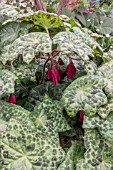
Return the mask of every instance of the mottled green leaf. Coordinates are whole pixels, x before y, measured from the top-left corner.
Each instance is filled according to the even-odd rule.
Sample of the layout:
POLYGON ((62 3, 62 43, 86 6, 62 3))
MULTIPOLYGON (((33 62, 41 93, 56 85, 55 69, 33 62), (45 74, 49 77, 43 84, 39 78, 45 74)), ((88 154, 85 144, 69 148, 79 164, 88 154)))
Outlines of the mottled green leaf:
POLYGON ((12 20, 16 18, 17 18, 18 14, 19 14, 13 6, 11 5, 0 3, 0 23, 1 25, 4 21, 8 20, 12 20))
POLYGON ((37 127, 43 128, 48 131, 52 131, 57 133, 59 132, 63 132, 69 130, 70 130, 70 126, 67 124, 66 120, 63 115, 63 109, 61 105, 60 106, 60 102, 56 101, 52 101, 47 95, 45 95, 43 101, 37 104, 34 109, 34 115, 32 116, 33 120, 33 121, 37 127))
POLYGON ((21 23, 17 22, 10 22, 2 26, 1 31, 0 29, 0 33, 1 45, 7 45, 11 43, 15 40, 20 36, 24 35, 24 34, 28 33, 30 27, 32 27, 32 24, 25 22, 21 23))
POLYGON ((63 92, 68 85, 70 83, 66 82, 62 84, 55 85, 54 86, 52 82, 46 82, 44 83, 39 85, 33 88, 32 89, 29 93, 29 96, 27 101, 24 107, 30 111, 33 111, 35 106, 37 105, 35 104, 39 101, 43 101, 43 97, 44 97, 46 93, 52 100, 60 100, 62 96, 63 92))
POLYGON ((3 93, 7 94, 14 93, 15 80, 18 78, 10 71, 6 69, 2 69, 1 71, 0 69, 0 75, 1 83, 0 87, 1 85, 0 89, 0 93, 3 93))
POLYGON ((7 45, 4 49, 5 52, 2 54, 2 58, 6 57, 7 59, 12 60, 16 59, 19 55, 22 55, 24 62, 26 62, 28 64, 32 61, 35 56, 35 54, 40 52, 44 53, 48 53, 51 52, 52 48, 52 42, 48 34, 39 32, 35 32, 26 34, 25 35, 21 37, 16 39, 13 43, 13 44, 8 47, 10 48, 7 48, 7 45))
POLYGON ((53 43, 56 44, 57 44, 59 50, 64 54, 69 54, 73 52, 74 52, 81 58, 85 60, 88 60, 89 59, 88 55, 93 56, 93 50, 81 39, 76 34, 72 32, 61 32, 59 33, 53 37, 53 43))
POLYGON ((101 78, 97 76, 91 75, 87 75, 89 76, 83 76, 79 78, 74 81, 68 86, 64 92, 62 99, 63 104, 69 116, 73 117, 76 116, 77 112, 80 110, 84 110, 85 114, 89 116, 91 116, 95 114, 97 112, 98 108, 107 103, 107 98, 103 91, 103 89, 106 85, 106 83, 103 78, 101 78))
POLYGON ((112 60, 107 63, 99 67, 97 71, 97 75, 99 75, 101 77, 105 78, 105 79, 107 83, 107 85, 104 90, 106 95, 107 95, 108 98, 112 98, 113 96, 113 60, 112 60))
POLYGON ((95 117, 91 118, 90 118, 86 116, 85 116, 84 120, 83 125, 84 128, 89 129, 97 128, 99 132, 106 140, 113 141, 113 112, 111 112, 106 119, 103 119, 97 115, 95 117))
POLYGON ((58 170, 75 170, 76 168, 76 164, 78 160, 83 158, 84 152, 84 148, 82 144, 80 142, 76 141, 72 143, 72 145, 69 149, 67 153, 66 157, 62 164, 58 167, 58 170))
POLYGON ((86 151, 84 155, 84 159, 80 160, 77 164, 77 170, 108 170, 112 170, 113 168, 113 154, 112 141, 111 143, 102 138, 99 134, 97 130, 85 129, 85 135, 84 139, 86 150, 86 151))
POLYGON ((1 160, 0 163, 0 167, 2 170, 5 169, 12 170, 10 169, 21 170, 34 170, 32 169, 41 170, 45 170, 45 168, 51 170, 56 170, 58 165, 63 161, 65 153, 59 145, 54 143, 53 142, 49 135, 48 137, 41 134, 33 128, 29 126, 29 128, 27 127, 25 123, 24 125, 20 122, 14 119, 10 119, 9 123, 8 124, 6 132, 3 132, 0 138, 0 146, 1 150, 0 155, 1 160))

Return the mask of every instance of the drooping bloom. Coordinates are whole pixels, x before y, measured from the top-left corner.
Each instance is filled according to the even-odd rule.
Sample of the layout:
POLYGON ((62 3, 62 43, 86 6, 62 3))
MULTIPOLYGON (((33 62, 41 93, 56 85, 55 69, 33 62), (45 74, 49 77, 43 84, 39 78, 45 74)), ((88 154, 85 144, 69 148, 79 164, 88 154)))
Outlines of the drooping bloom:
POLYGON ((51 69, 52 80, 53 84, 57 85, 59 80, 59 74, 55 66, 52 66, 51 69))
POLYGON ((15 104, 16 102, 16 96, 12 93, 11 95, 10 93, 9 101, 10 103, 15 104))
POLYGON ((48 68, 48 70, 46 74, 47 81, 48 80, 52 80, 53 84, 57 85, 59 80, 59 73, 57 69, 56 70, 56 66, 51 66, 53 67, 48 68))
POLYGON ((69 79, 73 78, 76 74, 76 69, 72 61, 67 65, 66 69, 67 71, 67 78, 69 79))
POLYGON ((82 121, 84 120, 84 116, 83 111, 79 111, 79 120, 82 121))
POLYGON ((51 80, 51 68, 48 68, 48 72, 47 70, 46 76, 47 80, 51 80))
POLYGON ((85 11, 86 13, 90 13, 92 11, 90 9, 86 9, 85 11))

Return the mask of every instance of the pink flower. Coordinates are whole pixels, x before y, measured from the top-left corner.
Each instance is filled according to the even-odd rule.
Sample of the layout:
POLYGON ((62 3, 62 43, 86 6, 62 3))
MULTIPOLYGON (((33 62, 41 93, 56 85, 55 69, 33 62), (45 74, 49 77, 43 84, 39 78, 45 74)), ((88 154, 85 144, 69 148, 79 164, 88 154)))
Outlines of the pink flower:
POLYGON ((32 8, 28 7, 25 9, 29 12, 32 10, 30 9, 32 8))
POLYGON ((85 9, 87 10, 84 12, 89 13, 92 11, 90 9, 85 9))
POLYGON ((59 80, 59 74, 55 66, 52 66, 51 70, 52 80, 53 84, 57 85, 59 80))
POLYGON ((55 66, 50 67, 52 68, 48 68, 48 70, 46 74, 47 81, 48 80, 52 80, 53 84, 57 85, 59 80, 59 73, 55 66))
POLYGON ((10 103, 15 104, 16 102, 16 96, 12 93, 11 95, 10 93, 9 101, 10 103))
POLYGON ((26 10, 22 9, 19 11, 23 14, 25 11, 26 10))
POLYGON ((72 61, 67 65, 66 69, 67 71, 67 78, 69 79, 73 78, 76 74, 76 69, 72 61))
POLYGON ((82 121, 84 120, 84 116, 83 111, 79 111, 79 120, 82 121))

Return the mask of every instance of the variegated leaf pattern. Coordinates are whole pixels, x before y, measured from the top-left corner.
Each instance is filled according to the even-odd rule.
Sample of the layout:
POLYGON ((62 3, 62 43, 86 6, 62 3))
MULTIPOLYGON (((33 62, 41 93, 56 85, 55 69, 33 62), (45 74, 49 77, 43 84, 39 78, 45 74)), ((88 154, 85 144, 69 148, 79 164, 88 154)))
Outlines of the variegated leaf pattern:
POLYGON ((87 56, 93 56, 93 50, 81 39, 74 33, 72 32, 61 32, 59 33, 53 37, 53 44, 57 44, 59 51, 60 49, 62 53, 65 54, 69 54, 73 52, 74 52, 80 57, 78 58, 82 58, 84 60, 89 60, 89 57, 87 56))
POLYGON ((36 52, 38 54, 39 52, 43 53, 47 53, 51 52, 52 48, 52 42, 48 34, 39 32, 31 32, 33 33, 24 34, 26 35, 22 36, 21 37, 16 39, 13 43, 14 44, 9 45, 4 48, 4 53, 2 54, 2 58, 3 58, 7 57, 6 58, 12 61, 18 57, 20 54, 23 58, 23 61, 28 64, 32 61, 35 56, 36 52))
POLYGON ((14 93, 15 81, 17 78, 12 72, 6 69, 2 69, 1 71, 0 69, 0 94, 4 94, 2 93, 7 94, 14 93))
POLYGON ((105 104, 107 104, 107 98, 103 91, 103 89, 107 84, 107 83, 104 79, 97 76, 87 75, 79 78, 72 82, 66 89, 63 94, 62 101, 63 104, 65 109, 66 109, 68 115, 72 117, 76 116, 78 111, 80 110, 84 110, 85 114, 89 116, 95 115, 98 109, 98 108, 105 104))
POLYGON ((97 130, 93 129, 85 129, 84 143, 85 145, 86 151, 84 155, 84 159, 79 160, 77 164, 77 170, 104 170, 102 169, 108 170, 112 170, 113 168, 113 153, 112 155, 113 150, 112 147, 113 141, 111 142, 106 141, 106 140, 101 137, 97 130))
POLYGON ((11 21, 16 19, 18 15, 19 14, 15 8, 16 7, 11 6, 13 5, 4 4, 0 3, 0 24, 1 24, 8 21, 8 20, 11 21))

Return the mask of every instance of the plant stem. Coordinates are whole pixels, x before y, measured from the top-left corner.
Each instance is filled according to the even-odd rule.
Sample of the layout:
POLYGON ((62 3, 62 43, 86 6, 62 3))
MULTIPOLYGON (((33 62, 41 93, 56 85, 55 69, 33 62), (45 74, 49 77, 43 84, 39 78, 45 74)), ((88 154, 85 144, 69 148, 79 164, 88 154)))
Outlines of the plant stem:
POLYGON ((47 60, 45 62, 43 68, 43 73, 41 79, 40 84, 43 82, 44 78, 45 71, 46 65, 50 59, 50 55, 47 60))
POLYGON ((70 58, 70 59, 80 61, 82 59, 78 58, 74 58, 69 54, 66 55, 70 58))
POLYGON ((29 94, 29 93, 26 87, 21 84, 19 84, 21 88, 22 87, 23 90, 26 91, 27 94, 29 94))

